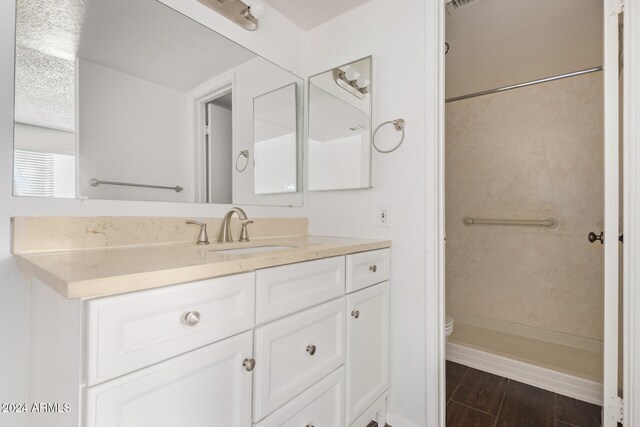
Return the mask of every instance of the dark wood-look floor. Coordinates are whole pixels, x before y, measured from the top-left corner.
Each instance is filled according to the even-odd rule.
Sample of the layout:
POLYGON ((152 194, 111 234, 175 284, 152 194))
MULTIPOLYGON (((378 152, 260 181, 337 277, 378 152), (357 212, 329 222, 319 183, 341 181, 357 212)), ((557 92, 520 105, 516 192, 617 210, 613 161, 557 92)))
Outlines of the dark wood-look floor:
POLYGON ((601 407, 594 405, 481 371, 452 362, 446 361, 446 397, 447 401, 446 412, 446 427, 601 427, 601 407))

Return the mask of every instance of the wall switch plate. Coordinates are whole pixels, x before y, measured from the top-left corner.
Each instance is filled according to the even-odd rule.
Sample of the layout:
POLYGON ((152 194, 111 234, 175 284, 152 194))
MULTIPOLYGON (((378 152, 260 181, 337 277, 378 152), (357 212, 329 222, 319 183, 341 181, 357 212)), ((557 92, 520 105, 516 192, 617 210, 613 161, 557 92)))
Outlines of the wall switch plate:
POLYGON ((390 224, 389 210, 388 206, 384 205, 379 205, 377 208, 377 223, 378 227, 390 227, 391 223, 390 224))

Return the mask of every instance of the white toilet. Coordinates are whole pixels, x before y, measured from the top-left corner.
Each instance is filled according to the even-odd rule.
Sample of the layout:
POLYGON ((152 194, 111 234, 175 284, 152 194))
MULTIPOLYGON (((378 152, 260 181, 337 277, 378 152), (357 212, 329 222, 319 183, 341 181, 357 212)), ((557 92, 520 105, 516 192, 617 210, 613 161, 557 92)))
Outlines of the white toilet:
POLYGON ((453 333, 454 323, 454 319, 453 317, 449 315, 445 315, 445 339, 449 339, 447 338, 453 333))

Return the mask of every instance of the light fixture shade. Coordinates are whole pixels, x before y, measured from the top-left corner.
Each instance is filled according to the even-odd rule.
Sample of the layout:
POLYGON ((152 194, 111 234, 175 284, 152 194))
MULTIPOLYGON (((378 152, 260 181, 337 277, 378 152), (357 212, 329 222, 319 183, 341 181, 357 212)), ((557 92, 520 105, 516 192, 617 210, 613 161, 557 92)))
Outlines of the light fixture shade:
POLYGON ((370 80, 363 76, 361 76, 356 79, 356 85, 360 88, 366 88, 370 84, 370 80))
POLYGON ((345 77, 349 82, 354 81, 360 77, 360 73, 356 70, 353 68, 348 68, 345 72, 345 77))
POLYGON ((268 11, 268 7, 263 0, 253 0, 248 2, 249 6, 249 13, 257 19, 263 18, 267 15, 268 11))

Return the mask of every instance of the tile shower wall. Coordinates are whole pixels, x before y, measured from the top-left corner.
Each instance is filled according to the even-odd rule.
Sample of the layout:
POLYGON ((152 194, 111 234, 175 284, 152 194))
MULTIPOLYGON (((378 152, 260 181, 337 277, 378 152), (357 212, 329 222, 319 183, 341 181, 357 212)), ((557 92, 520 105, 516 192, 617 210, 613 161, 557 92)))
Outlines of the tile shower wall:
POLYGON ((595 339, 603 339, 603 246, 587 242, 587 233, 602 230, 603 212, 603 96, 602 73, 598 72, 506 92, 451 103, 446 105, 446 250, 447 310, 595 339), (511 226, 463 225, 462 218, 471 217, 524 219, 555 217, 560 221, 556 229, 511 226))

